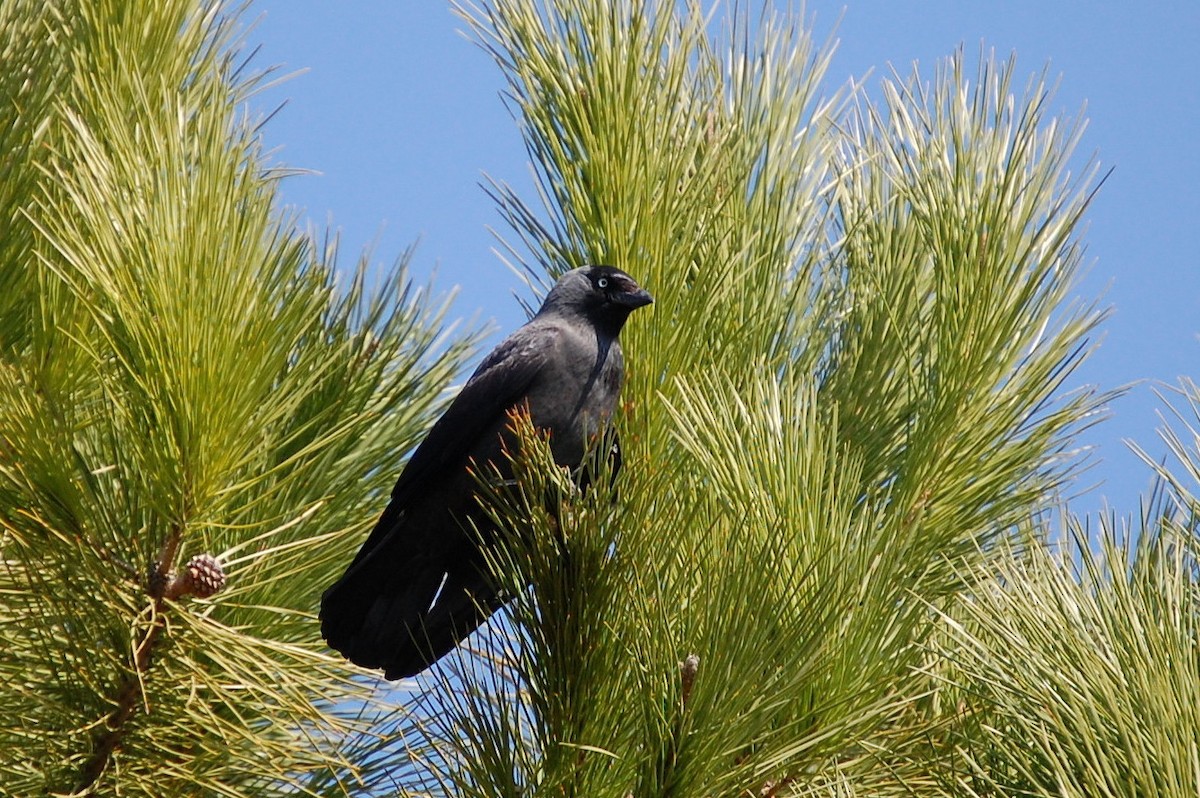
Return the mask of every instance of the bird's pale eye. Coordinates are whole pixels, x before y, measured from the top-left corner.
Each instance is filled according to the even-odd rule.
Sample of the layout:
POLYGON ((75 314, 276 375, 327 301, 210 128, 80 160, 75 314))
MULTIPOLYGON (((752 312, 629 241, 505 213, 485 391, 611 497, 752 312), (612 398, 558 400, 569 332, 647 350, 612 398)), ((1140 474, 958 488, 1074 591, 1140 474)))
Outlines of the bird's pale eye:
POLYGON ((597 286, 602 289, 606 289, 609 285, 609 281, 607 277, 602 277, 597 280, 597 286))

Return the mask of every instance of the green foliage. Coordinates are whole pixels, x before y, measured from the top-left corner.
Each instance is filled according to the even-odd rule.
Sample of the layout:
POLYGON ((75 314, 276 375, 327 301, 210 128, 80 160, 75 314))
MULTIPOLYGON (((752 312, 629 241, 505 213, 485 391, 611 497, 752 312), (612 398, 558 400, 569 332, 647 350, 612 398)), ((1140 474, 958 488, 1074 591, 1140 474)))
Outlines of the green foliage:
POLYGON ((1058 557, 1044 546, 1006 560, 998 574, 961 610, 963 622, 949 621, 953 632, 944 654, 954 664, 965 704, 959 746, 961 783, 948 784, 947 795, 1006 794, 1049 796, 1139 795, 1192 796, 1200 789, 1200 759, 1194 742, 1200 726, 1200 649, 1197 642, 1199 611, 1194 530, 1180 526, 1181 515, 1156 503, 1149 506, 1136 533, 1120 541, 1110 519, 1101 526, 1098 552, 1090 549, 1088 530, 1074 523, 1071 542, 1058 557))
POLYGON ((1060 547, 1034 546, 1007 558, 947 623, 949 632, 940 645, 964 711, 956 733, 960 778, 942 785, 946 795, 1131 796, 1192 796, 1200 789, 1200 759, 1195 742, 1200 732, 1200 595, 1197 534, 1200 391, 1186 378, 1178 390, 1186 409, 1174 409, 1176 425, 1161 432, 1177 461, 1175 469, 1152 463, 1162 479, 1134 525, 1105 516, 1096 535, 1080 519, 1068 518, 1069 539, 1060 547))
POLYGON ((355 753, 379 734, 371 719, 390 708, 361 709, 373 692, 320 646, 315 615, 319 592, 344 566, 343 553, 368 523, 399 462, 439 409, 441 389, 470 353, 473 335, 447 343, 441 305, 410 284, 401 266, 370 290, 364 260, 346 285, 334 277, 335 250, 296 232, 294 220, 276 207, 275 182, 243 105, 256 80, 239 71, 237 45, 215 4, 179 2, 5 3, 0 14, 0 44, 4 49, 1 217, 0 283, 5 305, 0 336, 0 590, 4 595, 0 673, 0 790, 6 794, 243 795, 342 792, 379 775, 355 753), (224 566, 229 588, 210 599, 171 597, 164 587, 189 556, 210 553, 224 566))
POLYGON ((565 268, 606 261, 631 271, 657 298, 623 333, 629 370, 619 428, 626 467, 613 481, 598 441, 592 488, 581 494, 554 464, 544 440, 517 416, 516 485, 488 485, 501 539, 486 550, 495 575, 513 598, 503 616, 394 705, 317 642, 316 596, 339 572, 476 339, 448 339, 444 310, 396 269, 371 291, 364 262, 347 284, 334 277, 335 247, 317 245, 275 206, 274 177, 242 108, 257 79, 242 73, 230 23, 207 3, 11 0, 0 10, 0 515, 0 791, 6 794, 611 796, 1196 795, 1200 735, 1196 519, 1200 510, 1200 391, 1185 381, 1179 430, 1163 433, 1176 459, 1132 534, 1105 517, 1098 540, 1058 503, 1078 464, 1073 439, 1107 397, 1061 392, 1101 314, 1070 299, 1082 255, 1077 229, 1098 181, 1094 165, 1072 166, 1081 126, 1047 115, 1051 94, 1042 75, 1017 90, 1015 63, 952 56, 935 72, 820 96, 831 49, 816 45, 796 17, 734 10, 720 31, 696 2, 495 0, 459 11, 501 69, 540 184, 534 205, 497 181, 490 189, 514 234, 506 256, 537 291, 565 268), (173 592, 173 573, 199 553, 216 555, 229 586, 209 599, 173 592), (1054 546, 1056 508, 1070 542, 1054 546))
POLYGON ((509 97, 540 179, 540 209, 496 183, 492 191, 517 235, 507 252, 535 282, 581 262, 612 262, 636 275, 656 296, 656 305, 622 334, 630 365, 621 430, 627 466, 615 505, 599 490, 551 514, 538 511, 549 478, 533 454, 522 496, 502 517, 515 529, 534 521, 532 534, 511 536, 494 567, 513 592, 511 639, 502 629, 482 639, 486 667, 471 659, 440 681, 439 722, 424 729, 435 775, 405 785, 463 795, 668 795, 896 794, 940 783, 933 774, 954 750, 941 678, 939 609, 952 609, 1005 559, 1018 526, 1051 505, 1076 464, 1069 447, 1102 398, 1087 393, 1059 399, 1054 392, 1080 360, 1099 314, 1067 303, 1081 255, 1075 232, 1096 180, 1093 167, 1074 178, 1066 167, 1079 130, 1044 116, 1050 91, 1040 78, 1014 97, 1014 65, 984 57, 970 79, 962 55, 949 60, 932 81, 885 79, 880 102, 818 97, 829 49, 816 47, 794 18, 735 13, 719 35, 694 3, 497 0, 462 12, 509 79, 509 97))

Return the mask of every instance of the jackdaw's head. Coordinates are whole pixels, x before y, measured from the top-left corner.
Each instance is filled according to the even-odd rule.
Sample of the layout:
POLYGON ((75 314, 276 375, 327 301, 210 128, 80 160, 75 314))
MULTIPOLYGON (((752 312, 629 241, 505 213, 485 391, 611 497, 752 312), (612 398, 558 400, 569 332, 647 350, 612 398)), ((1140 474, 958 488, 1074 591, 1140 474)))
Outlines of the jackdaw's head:
POLYGON ((572 270, 562 275, 547 296, 538 315, 552 313, 586 318, 598 326, 608 328, 614 333, 618 332, 631 312, 653 302, 652 296, 638 285, 634 279, 621 270, 611 266, 589 266, 572 270))

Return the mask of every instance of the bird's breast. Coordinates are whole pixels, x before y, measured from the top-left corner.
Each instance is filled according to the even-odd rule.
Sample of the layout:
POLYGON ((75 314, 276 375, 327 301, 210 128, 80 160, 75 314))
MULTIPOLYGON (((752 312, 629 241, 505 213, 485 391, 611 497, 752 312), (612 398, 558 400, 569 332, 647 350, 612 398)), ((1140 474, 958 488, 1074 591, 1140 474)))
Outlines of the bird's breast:
POLYGON ((551 447, 557 463, 573 467, 581 462, 589 440, 605 428, 617 405, 623 380, 623 356, 615 340, 606 344, 593 342, 591 346, 584 344, 568 348, 563 357, 557 358, 555 367, 548 369, 528 397, 533 425, 550 432, 551 447))

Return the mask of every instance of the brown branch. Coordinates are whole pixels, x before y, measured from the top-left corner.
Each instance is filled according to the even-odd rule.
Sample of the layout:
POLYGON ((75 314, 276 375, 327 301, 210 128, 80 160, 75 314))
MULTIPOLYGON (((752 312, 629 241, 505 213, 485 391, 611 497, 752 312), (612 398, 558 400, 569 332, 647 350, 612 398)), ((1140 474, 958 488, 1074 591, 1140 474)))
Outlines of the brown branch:
POLYGON ((117 695, 116 706, 95 738, 92 755, 85 764, 76 791, 82 793, 93 785, 105 770, 112 756, 127 732, 127 725, 135 710, 144 674, 148 671, 154 649, 165 623, 165 597, 167 588, 171 581, 172 566, 177 555, 182 536, 182 526, 174 525, 168 535, 158 557, 147 578, 147 593, 151 599, 151 625, 135 649, 132 671, 126 674, 117 695))

